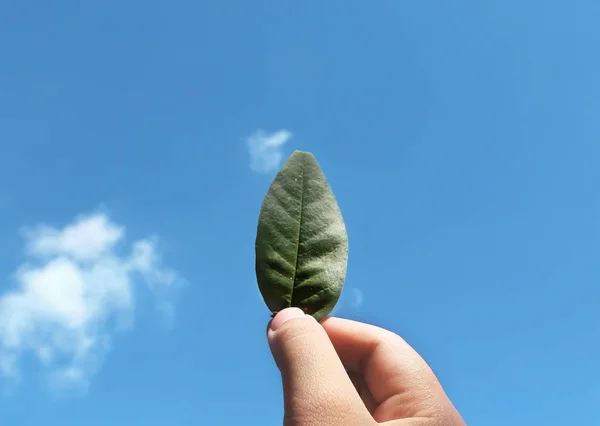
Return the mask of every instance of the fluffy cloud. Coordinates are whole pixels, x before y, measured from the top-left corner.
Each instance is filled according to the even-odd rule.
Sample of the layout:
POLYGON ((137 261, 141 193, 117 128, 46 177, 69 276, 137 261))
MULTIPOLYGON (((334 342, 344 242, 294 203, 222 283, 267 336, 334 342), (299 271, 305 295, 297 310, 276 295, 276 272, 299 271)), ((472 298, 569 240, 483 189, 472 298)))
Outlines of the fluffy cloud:
POLYGON ((136 285, 147 285, 160 296, 159 305, 162 309, 170 304, 163 297, 178 279, 176 273, 162 266, 154 238, 135 241, 128 248, 125 243, 125 228, 109 220, 105 214, 92 214, 78 219, 60 230, 43 224, 25 231, 27 261, 18 268, 14 275, 15 286, 12 290, 0 295, 0 374, 17 379, 21 378, 20 363, 23 356, 33 354, 50 375, 52 383, 62 385, 86 385, 90 376, 96 372, 104 355, 109 348, 112 333, 131 327, 136 285))
POLYGON ((250 166, 253 171, 260 173, 266 173, 276 169, 280 166, 282 159, 282 148, 293 135, 287 130, 280 130, 270 134, 267 133, 262 130, 259 130, 254 133, 246 140, 250 155, 250 166))

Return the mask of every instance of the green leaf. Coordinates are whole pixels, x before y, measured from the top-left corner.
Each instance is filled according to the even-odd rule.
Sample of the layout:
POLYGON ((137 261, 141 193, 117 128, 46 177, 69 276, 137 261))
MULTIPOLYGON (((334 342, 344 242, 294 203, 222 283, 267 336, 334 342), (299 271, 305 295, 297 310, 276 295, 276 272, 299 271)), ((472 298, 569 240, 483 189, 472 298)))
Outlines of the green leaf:
POLYGON ((259 289, 267 306, 274 315, 285 307, 299 307, 319 321, 332 311, 341 294, 345 279, 348 254, 348 240, 345 226, 338 204, 322 170, 311 153, 295 151, 281 168, 271 185, 264 199, 260 213, 255 244, 256 258, 256 272, 259 289))

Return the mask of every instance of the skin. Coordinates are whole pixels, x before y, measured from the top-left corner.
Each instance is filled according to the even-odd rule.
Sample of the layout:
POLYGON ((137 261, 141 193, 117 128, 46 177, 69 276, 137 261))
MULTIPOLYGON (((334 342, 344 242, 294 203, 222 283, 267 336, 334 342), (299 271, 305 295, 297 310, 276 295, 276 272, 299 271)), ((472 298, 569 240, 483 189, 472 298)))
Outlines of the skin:
POLYGON ((400 426, 467 426, 448 398, 438 380, 426 362, 399 336, 389 331, 371 325, 329 316, 320 323, 297 308, 287 308, 278 313, 269 324, 267 332, 268 342, 277 365, 281 373, 284 396, 284 426, 364 426, 377 425, 400 426))

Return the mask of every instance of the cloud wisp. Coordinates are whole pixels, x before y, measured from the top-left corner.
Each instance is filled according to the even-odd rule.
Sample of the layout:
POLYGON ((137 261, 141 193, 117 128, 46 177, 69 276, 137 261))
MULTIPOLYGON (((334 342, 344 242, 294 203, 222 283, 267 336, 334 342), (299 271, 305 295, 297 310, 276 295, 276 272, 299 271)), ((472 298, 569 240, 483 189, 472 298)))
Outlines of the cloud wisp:
POLYGON ((357 288, 353 288, 352 291, 352 296, 351 307, 354 308, 358 308, 362 306, 364 302, 364 295, 363 291, 357 288))
MULTIPOLYGON (((154 237, 135 241, 127 248, 125 241, 125 228, 113 222, 104 214, 94 214, 80 217, 62 229, 40 225, 25 231, 27 261, 18 267, 14 275, 15 287, 0 295, 0 375, 18 380, 22 377, 21 365, 22 358, 32 354, 48 373, 52 384, 62 386, 87 386, 89 379, 98 369, 115 333, 131 327, 137 285, 146 285, 162 296, 168 293, 165 289, 172 288, 178 279, 175 272, 162 266, 154 237)), ((169 303, 160 299, 159 304, 169 303)))
POLYGON ((348 287, 343 290, 342 296, 330 314, 332 317, 340 313, 345 314, 343 313, 355 311, 363 306, 364 302, 364 291, 358 288, 352 288, 348 287))
POLYGON ((267 173, 277 169, 280 165, 283 157, 282 150, 283 146, 287 143, 292 136, 292 132, 282 129, 269 134, 262 130, 258 130, 248 137, 246 140, 250 156, 250 169, 258 173, 267 173))

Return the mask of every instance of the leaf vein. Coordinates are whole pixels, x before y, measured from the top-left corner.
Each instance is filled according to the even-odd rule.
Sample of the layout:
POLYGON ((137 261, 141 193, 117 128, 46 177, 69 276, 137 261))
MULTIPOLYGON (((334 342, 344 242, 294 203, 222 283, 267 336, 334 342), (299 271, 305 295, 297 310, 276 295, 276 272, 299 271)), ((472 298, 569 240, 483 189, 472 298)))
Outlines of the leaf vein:
POLYGON ((300 248, 300 242, 302 231, 304 211, 304 194, 305 180, 304 176, 305 170, 305 163, 303 160, 301 165, 300 182, 300 207, 299 222, 297 238, 295 261, 294 272, 290 297, 290 307, 291 307, 295 288, 299 262, 300 248))

